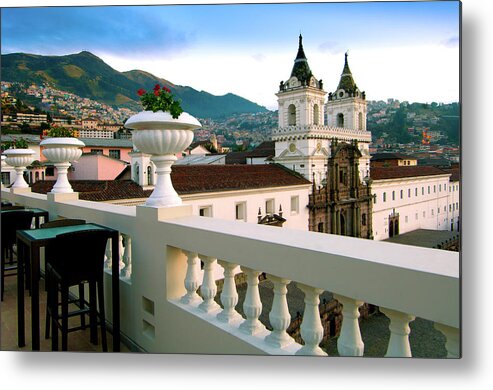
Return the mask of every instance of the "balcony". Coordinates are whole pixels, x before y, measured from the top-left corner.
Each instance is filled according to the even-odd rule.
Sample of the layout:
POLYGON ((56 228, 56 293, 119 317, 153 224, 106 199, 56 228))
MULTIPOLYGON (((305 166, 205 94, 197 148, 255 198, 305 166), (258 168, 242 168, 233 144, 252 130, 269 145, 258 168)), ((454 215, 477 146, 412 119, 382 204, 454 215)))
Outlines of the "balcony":
MULTIPOLYGON (((365 356, 365 341, 360 330, 358 308, 365 302, 378 306, 390 321, 390 335, 385 356, 413 356, 409 341, 409 323, 416 318, 428 320, 445 336, 448 357, 460 358, 460 299, 459 254, 454 252, 251 224, 195 216, 191 215, 191 207, 153 208, 142 206, 121 206, 79 200, 77 194, 38 194, 23 190, 2 190, 2 199, 28 206, 48 210, 51 217, 80 218, 116 229, 120 232, 120 311, 122 339, 143 351, 161 353, 296 355, 327 355, 326 350, 319 347, 324 331, 320 318, 319 306, 320 294, 329 291, 342 305, 342 321, 336 349, 340 356, 365 356), (301 342, 296 341, 286 332, 291 319, 286 291, 291 282, 303 292, 304 308, 301 313, 301 342), (265 275, 274 288, 268 315, 270 324, 267 328, 259 319, 265 300, 259 289, 259 275, 265 275), (242 271, 247 282, 241 314, 237 313, 238 291, 233 275, 242 271), (217 295, 216 268, 225 271, 222 292, 217 295)), ((104 302, 111 303, 111 272, 108 267, 105 290, 108 295, 104 302)), ((112 318, 110 303, 106 309, 107 318, 112 318)))

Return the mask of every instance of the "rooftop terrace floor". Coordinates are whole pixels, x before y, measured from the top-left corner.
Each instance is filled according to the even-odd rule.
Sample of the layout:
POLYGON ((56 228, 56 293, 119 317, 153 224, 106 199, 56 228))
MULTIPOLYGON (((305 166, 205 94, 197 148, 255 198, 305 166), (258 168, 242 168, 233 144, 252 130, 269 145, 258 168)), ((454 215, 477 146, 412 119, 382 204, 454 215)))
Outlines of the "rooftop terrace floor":
MULTIPOLYGON (((25 300, 26 314, 26 345, 20 349, 17 344, 17 289, 16 276, 9 276, 4 279, 5 283, 4 301, 1 303, 0 318, 1 322, 0 331, 0 351, 31 351, 31 319, 30 312, 31 302, 29 294, 26 292, 25 300)), ((89 340, 89 328, 69 333, 68 338, 68 351, 76 352, 102 352, 100 333, 98 327, 98 345, 91 344, 89 340)), ((45 339, 44 335, 45 331, 46 296, 44 278, 40 282, 40 351, 51 351, 51 338, 45 339)), ((108 350, 112 352, 112 335, 107 331, 108 350)), ((69 326, 79 325, 79 317, 70 318, 69 326)), ((121 347, 121 352, 131 352, 122 342, 121 347)), ((59 348, 61 351, 61 334, 59 334, 59 348)))

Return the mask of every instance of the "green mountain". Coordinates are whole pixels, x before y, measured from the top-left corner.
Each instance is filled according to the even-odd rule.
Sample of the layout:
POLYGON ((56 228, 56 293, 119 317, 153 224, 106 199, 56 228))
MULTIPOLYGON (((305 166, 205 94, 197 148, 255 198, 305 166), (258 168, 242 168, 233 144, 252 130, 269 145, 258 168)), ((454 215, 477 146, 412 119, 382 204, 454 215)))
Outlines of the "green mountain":
POLYGON ((126 72, 119 72, 112 68, 98 57, 86 51, 75 54, 60 56, 45 56, 21 53, 6 54, 1 56, 1 72, 3 81, 18 82, 48 83, 54 88, 63 90, 117 107, 127 107, 137 110, 141 109, 136 91, 141 88, 149 90, 157 83, 166 85, 172 89, 174 95, 181 100, 183 109, 193 115, 204 118, 208 117, 215 118, 238 113, 249 113, 266 112, 266 108, 233 94, 218 96, 186 86, 175 85, 171 82, 140 70, 134 70, 126 72))

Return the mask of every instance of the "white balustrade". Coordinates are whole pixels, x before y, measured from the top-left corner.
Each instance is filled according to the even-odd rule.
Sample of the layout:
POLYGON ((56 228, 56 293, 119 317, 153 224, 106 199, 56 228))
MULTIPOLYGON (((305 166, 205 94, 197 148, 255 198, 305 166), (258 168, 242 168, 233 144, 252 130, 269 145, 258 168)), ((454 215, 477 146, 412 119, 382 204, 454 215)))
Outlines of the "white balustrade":
POLYGON ((289 311, 286 297, 287 291, 287 284, 291 283, 289 280, 271 275, 268 275, 268 279, 272 281, 274 285, 274 297, 271 310, 269 314, 269 319, 273 329, 271 333, 265 337, 266 343, 277 348, 283 348, 293 343, 294 339, 286 333, 286 330, 290 324, 291 318, 289 311))
POLYGON ((187 257, 187 268, 185 280, 184 284, 187 291, 187 293, 182 297, 180 301, 185 304, 193 305, 203 302, 202 298, 197 294, 197 290, 200 284, 200 280, 199 276, 200 272, 200 259, 197 253, 184 250, 184 252, 187 257))
POLYGON ((243 310, 246 316, 246 320, 240 325, 240 330, 244 333, 252 335, 265 331, 265 326, 259 321, 259 317, 262 311, 262 304, 259 292, 259 278, 260 272, 247 267, 241 266, 241 269, 245 274, 247 278, 247 289, 245 299, 243 305, 243 310))
MULTIPOLYGON (((434 322, 435 328, 445 335, 448 358, 460 358, 460 266, 458 253, 415 247, 405 247, 387 243, 300 231, 293 235, 286 230, 190 215, 187 206, 172 208, 129 207, 79 200, 61 201, 46 195, 18 191, 2 190, 2 198, 16 204, 48 210, 53 217, 82 218, 122 232, 123 262, 121 273, 134 278, 133 283, 120 283, 122 332, 148 352, 175 353, 185 352, 250 354, 259 353, 280 355, 320 353, 320 342, 323 336, 318 307, 320 290, 331 291, 343 306, 343 323, 337 344, 340 356, 362 356, 365 350, 358 323, 359 309, 364 300, 378 305, 391 321, 387 356, 410 356, 408 323, 416 316, 434 322), (286 332, 291 322, 287 299, 287 285, 299 276, 304 278, 299 286, 305 294, 305 307, 301 329, 304 345, 297 344, 286 332), (259 290, 260 260, 267 253, 270 257, 264 268, 274 285, 274 298, 269 316, 273 331, 268 332, 259 320, 263 307, 259 290), (235 316, 238 299, 232 269, 238 263, 248 279, 243 307, 246 318, 243 322, 229 321, 231 313, 235 316), (235 264, 220 262, 225 269, 224 289, 221 297, 224 307, 223 314, 228 323, 220 321, 221 308, 214 300, 216 296, 215 270, 217 258, 234 260, 235 264), (201 281, 199 265, 200 257, 204 262, 204 277, 201 281), (190 248, 186 259, 179 248, 190 248), (195 332, 204 325, 207 335, 195 332), (300 257, 304 262, 304 272, 299 265, 300 257), (203 302, 198 295, 199 286, 203 302), (427 258, 427 262, 415 260, 427 258)), ((105 256, 105 270, 111 272, 112 242, 108 240, 105 256)))
POLYGON ((415 316, 409 314, 386 308, 380 307, 380 311, 386 315, 390 319, 390 323, 389 327, 390 331, 390 339, 385 357, 412 357, 409 339, 410 330, 409 323, 415 319, 415 316))
POLYGON ((122 258, 124 265, 123 269, 121 269, 121 277, 127 279, 131 278, 132 270, 132 250, 131 248, 132 240, 130 236, 122 233, 124 248, 122 258))
POLYGON ((362 340, 358 320, 360 315, 358 309, 364 302, 340 295, 334 294, 334 298, 338 300, 343 306, 342 312, 343 316, 342 326, 341 328, 340 335, 337 342, 338 351, 340 356, 363 356, 364 350, 364 344, 362 340))
POLYGON ((445 347, 447 351, 447 358, 460 358, 460 330, 457 328, 449 326, 443 324, 435 323, 434 327, 442 333, 446 338, 445 347))
POLYGON ((328 356, 319 346, 319 345, 323 338, 323 328, 320 316, 319 305, 320 301, 319 296, 324 290, 298 283, 297 286, 305 293, 305 308, 303 316, 303 320, 301 326, 301 336, 305 344, 302 348, 297 351, 295 355, 309 355, 328 356))
POLYGON ((204 272, 203 281, 201 287, 201 295, 204 301, 199 305, 199 309, 206 313, 209 313, 216 310, 221 307, 214 301, 217 291, 217 287, 214 276, 214 266, 217 262, 216 258, 208 256, 200 255, 200 257, 204 263, 204 272))
POLYGON ((230 323, 235 322, 242 320, 241 315, 234 309, 238 302, 238 294, 236 288, 234 277, 234 270, 239 265, 223 261, 218 259, 218 264, 224 268, 224 282, 222 291, 220 297, 223 305, 223 309, 217 316, 218 320, 222 322, 230 323))

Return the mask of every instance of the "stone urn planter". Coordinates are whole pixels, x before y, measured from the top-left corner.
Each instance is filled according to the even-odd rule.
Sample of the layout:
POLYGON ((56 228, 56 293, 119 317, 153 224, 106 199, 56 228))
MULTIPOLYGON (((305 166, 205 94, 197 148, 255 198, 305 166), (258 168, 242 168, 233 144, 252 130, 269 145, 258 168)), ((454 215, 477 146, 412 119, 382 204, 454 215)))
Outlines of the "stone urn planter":
POLYGON ((76 138, 68 137, 55 137, 43 139, 40 144, 43 148, 42 153, 49 161, 53 163, 56 168, 58 173, 57 180, 50 193, 72 193, 73 191, 72 187, 69 182, 67 176, 67 172, 72 162, 78 160, 82 154, 81 148, 85 146, 83 142, 76 138))
POLYGON ((31 149, 9 149, 3 152, 6 157, 5 161, 8 165, 13 166, 16 172, 16 178, 11 188, 28 188, 29 186, 25 180, 23 174, 27 166, 31 164, 34 160, 35 151, 31 149))
POLYGON ((155 207, 177 206, 182 204, 182 200, 178 195, 173 187, 171 179, 171 166, 176 160, 175 154, 183 151, 191 144, 194 135, 193 130, 201 127, 200 122, 195 118, 187 113, 183 113, 175 120, 170 113, 161 111, 154 112, 150 111, 143 111, 127 119, 124 126, 132 131, 132 141, 136 148, 142 152, 151 155, 151 161, 155 164, 157 177, 155 187, 151 195, 146 202, 146 206, 155 207))

